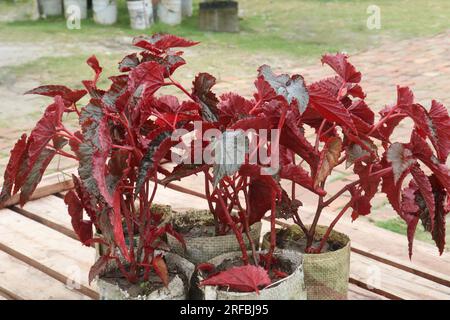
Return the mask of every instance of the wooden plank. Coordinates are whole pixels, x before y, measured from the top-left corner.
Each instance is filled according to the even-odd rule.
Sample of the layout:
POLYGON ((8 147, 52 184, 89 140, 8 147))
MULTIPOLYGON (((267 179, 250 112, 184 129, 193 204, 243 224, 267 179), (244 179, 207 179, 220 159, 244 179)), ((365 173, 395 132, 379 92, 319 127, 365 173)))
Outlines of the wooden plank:
POLYGON ((427 299, 450 300, 450 288, 413 274, 379 262, 353 252, 351 256, 350 273, 350 277, 367 285, 369 289, 379 289, 376 291, 383 291, 394 295, 402 299, 427 299))
POLYGON ((375 293, 366 289, 360 287, 355 284, 351 283, 349 283, 348 294, 348 300, 387 300, 387 298, 381 295, 375 293))
POLYGON ((89 299, 88 297, 75 290, 68 289, 65 285, 51 277, 11 256, 3 252, 0 252, 0 286, 10 292, 12 292, 23 299, 57 299, 70 300, 89 299))
POLYGON ((95 251, 93 248, 82 246, 80 242, 70 238, 41 224, 31 220, 8 209, 2 209, 0 212, 0 249, 5 252, 45 273, 61 282, 65 283, 69 282, 79 286, 78 290, 92 298, 97 298, 95 288, 88 286, 88 272, 95 259, 95 251))
MULTIPOLYGON (((71 178, 71 174, 76 171, 73 169, 69 169, 64 171, 49 175, 44 177, 40 183, 39 186, 31 196, 30 199, 32 200, 41 198, 59 192, 72 189, 74 187, 73 182, 71 178)), ((8 207, 19 203, 19 194, 16 194, 9 200, 5 203, 3 207, 8 207)))

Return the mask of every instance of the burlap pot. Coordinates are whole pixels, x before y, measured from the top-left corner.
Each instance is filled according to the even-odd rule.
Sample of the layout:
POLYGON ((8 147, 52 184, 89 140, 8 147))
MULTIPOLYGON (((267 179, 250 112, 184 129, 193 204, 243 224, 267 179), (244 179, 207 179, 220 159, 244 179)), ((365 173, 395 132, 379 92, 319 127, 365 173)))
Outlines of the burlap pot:
MULTIPOLYGON (((184 238, 186 245, 186 252, 178 240, 171 235, 167 235, 167 242, 172 251, 184 257, 195 264, 202 263, 222 254, 241 250, 234 233, 229 233, 231 234, 220 236, 192 237, 185 236, 184 238)), ((255 244, 256 250, 258 250, 262 224, 259 221, 250 227, 250 236, 255 244)), ((246 236, 244 234, 244 239, 247 249, 251 249, 250 244, 246 236)))
MULTIPOLYGON (((332 230, 329 239, 340 243, 343 247, 335 251, 332 251, 319 254, 303 254, 303 264, 308 300, 342 300, 347 299, 349 275, 351 243, 349 238, 344 234, 332 230)), ((292 232, 293 240, 298 240, 304 237, 304 232, 296 225, 289 227, 292 232)), ((315 240, 320 240, 327 230, 326 226, 317 226, 316 231, 316 236, 315 240)), ((269 238, 270 234, 264 234, 262 248, 264 249, 270 246, 269 238)))
MULTIPOLYGON (((289 250, 276 250, 275 256, 281 256, 289 260, 293 264, 294 272, 287 277, 282 279, 259 291, 259 295, 255 292, 236 292, 221 290, 217 287, 211 286, 205 286, 200 288, 203 294, 203 298, 206 300, 306 300, 307 296, 305 287, 302 260, 302 256, 297 252, 289 250)), ((240 251, 223 254, 212 259, 208 262, 217 266, 221 264, 225 259, 230 258, 239 257, 243 254, 240 251)), ((204 280, 202 276, 198 275, 198 282, 204 280)))
POLYGON ((97 280, 97 284, 100 297, 101 300, 186 300, 188 296, 190 281, 196 267, 191 263, 178 255, 171 253, 165 253, 164 255, 166 262, 169 266, 173 265, 177 266, 185 280, 184 281, 180 275, 176 275, 169 283, 168 286, 154 291, 146 295, 132 296, 126 291, 122 290, 118 285, 106 281, 100 277, 97 280))

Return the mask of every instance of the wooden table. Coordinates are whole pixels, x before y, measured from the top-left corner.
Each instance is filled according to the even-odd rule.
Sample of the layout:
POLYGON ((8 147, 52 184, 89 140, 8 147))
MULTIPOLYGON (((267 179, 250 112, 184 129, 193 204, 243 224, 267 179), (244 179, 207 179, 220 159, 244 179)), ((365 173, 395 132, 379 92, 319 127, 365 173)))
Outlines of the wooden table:
MULTIPOLYGON (((95 258, 94 248, 81 245, 72 229, 63 199, 62 193, 73 187, 67 175, 58 174, 46 178, 43 184, 34 195, 36 199, 21 208, 16 205, 17 199, 13 199, 8 208, 0 210, 0 300, 7 299, 98 299, 95 284, 89 285, 87 274, 95 258)), ((440 258, 435 247, 416 240, 413 260, 409 261, 407 254, 407 241, 405 237, 374 226, 364 221, 351 222, 343 219, 335 228, 351 236, 352 248, 349 290, 349 299, 450 299, 450 253, 445 253, 440 258)), ((155 200, 160 203, 171 204, 175 210, 183 210, 189 208, 205 209, 208 205, 198 192, 192 192, 192 187, 200 185, 195 177, 181 185, 173 184, 166 188, 159 188, 155 200)), ((320 221, 325 224, 334 219, 331 214, 325 214, 320 221)), ((301 213, 306 220, 312 216, 312 212, 305 211, 301 213)))

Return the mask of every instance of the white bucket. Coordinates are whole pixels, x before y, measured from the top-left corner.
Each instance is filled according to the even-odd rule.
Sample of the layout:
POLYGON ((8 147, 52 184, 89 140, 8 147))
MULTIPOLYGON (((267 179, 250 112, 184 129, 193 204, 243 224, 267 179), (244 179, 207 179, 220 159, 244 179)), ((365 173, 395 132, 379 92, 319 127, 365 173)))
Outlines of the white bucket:
POLYGON ((130 23, 132 29, 136 29, 140 30, 147 29, 152 25, 153 21, 153 10, 151 0, 139 0, 137 1, 127 1, 128 11, 129 11, 130 23))
POLYGON ((182 0, 161 0, 158 4, 157 16, 161 22, 170 25, 177 25, 181 23, 182 17, 182 0))
POLYGON ((43 15, 47 17, 52 16, 59 16, 63 14, 63 9, 62 0, 39 0, 40 9, 42 14, 43 15))
POLYGON ((74 10, 78 10, 81 19, 86 19, 87 17, 87 0, 64 0, 64 11, 66 19, 72 16, 75 12, 74 10))
POLYGON ((93 11, 94 15, 93 16, 95 22, 99 24, 105 25, 109 25, 114 24, 117 20, 117 5, 116 0, 93 0, 92 5, 93 3, 93 11))
POLYGON ((182 13, 182 17, 191 17, 193 13, 193 7, 192 0, 182 0, 181 5, 182 13))

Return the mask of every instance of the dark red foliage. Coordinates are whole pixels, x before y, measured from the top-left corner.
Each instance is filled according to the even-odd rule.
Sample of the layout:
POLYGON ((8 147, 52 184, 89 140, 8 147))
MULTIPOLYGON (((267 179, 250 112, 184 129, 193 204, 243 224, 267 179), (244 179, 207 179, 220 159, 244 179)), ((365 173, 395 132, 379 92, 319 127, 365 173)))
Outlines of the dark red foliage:
POLYGON ((159 35, 136 37, 134 44, 141 52, 127 55, 119 64, 120 75, 110 77, 111 85, 106 91, 96 86, 103 69, 94 55, 86 61, 94 73, 93 79, 81 81, 87 90, 73 90, 63 86, 42 86, 27 92, 55 98, 28 137, 24 134, 15 145, 5 172, 0 202, 3 206, 19 190, 22 205, 30 198, 49 163, 55 155, 65 156, 78 160, 78 176, 73 177, 75 189, 67 194, 66 201, 74 230, 84 244, 102 242, 109 251, 95 263, 90 274, 90 280, 101 273, 109 260, 115 260, 124 276, 133 283, 148 277, 154 271, 165 285, 168 280, 164 258, 155 252, 168 246, 162 244, 165 234, 171 234, 184 245, 183 237, 171 226, 169 218, 154 213, 151 208, 157 188, 157 180, 163 184, 200 174, 204 179, 205 196, 219 235, 233 231, 241 248, 244 267, 225 271, 207 280, 203 284, 230 286, 237 290, 253 291, 270 284, 267 274, 274 262, 273 253, 276 245, 275 218, 291 219, 307 232, 307 252, 321 252, 312 247, 317 222, 324 209, 345 192, 349 193, 349 201, 330 226, 322 241, 322 246, 334 226, 349 208, 354 219, 370 213, 372 200, 379 190, 385 193, 393 208, 407 224, 410 253, 416 227, 419 220, 432 235, 441 254, 445 244, 445 217, 449 210, 450 173, 446 163, 450 150, 450 118, 445 106, 433 100, 429 109, 415 102, 413 92, 408 87, 397 87, 397 103, 385 107, 377 116, 366 102, 364 91, 360 84, 362 76, 344 54, 326 55, 321 60, 336 72, 335 76, 307 84, 301 75, 276 74, 266 65, 259 68, 253 98, 245 98, 236 93, 229 93, 218 96, 214 93, 215 77, 207 73, 199 73, 192 82, 192 88, 185 88, 173 78, 173 73, 186 62, 175 48, 189 47, 198 43, 170 35, 159 35), (252 265, 244 240, 253 224, 266 217, 271 221, 270 251, 262 256, 266 270, 252 265), (327 183, 334 169, 344 163, 358 177, 333 195, 328 192, 327 183), (299 208, 301 204, 296 187, 319 199, 314 223, 307 228, 303 223, 299 208), (409 144, 391 141, 394 129, 406 117, 414 122, 409 144), (68 130, 62 120, 67 112, 79 116, 79 129, 74 131, 68 130), (161 162, 178 158, 192 158, 193 163, 179 163, 170 171, 161 162), (232 153, 240 153, 240 162, 224 163, 216 160, 220 156, 228 157, 232 153), (203 130, 213 129, 221 135, 202 140, 197 121, 203 130), (178 96, 160 94, 160 89, 168 85, 180 91, 178 96), (213 155, 213 162, 194 158, 196 152, 213 155), (88 92, 90 101, 79 109, 77 103, 88 92), (230 143, 230 137, 244 138, 243 146, 230 143), (304 134, 308 127, 314 128, 314 136, 304 134), (276 163, 267 162, 276 156, 280 160, 276 163), (289 192, 285 189, 287 180, 291 184, 289 192), (100 236, 94 238, 93 226, 100 236))

